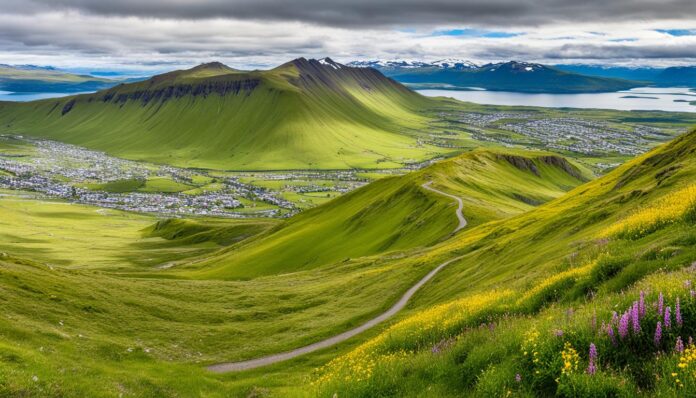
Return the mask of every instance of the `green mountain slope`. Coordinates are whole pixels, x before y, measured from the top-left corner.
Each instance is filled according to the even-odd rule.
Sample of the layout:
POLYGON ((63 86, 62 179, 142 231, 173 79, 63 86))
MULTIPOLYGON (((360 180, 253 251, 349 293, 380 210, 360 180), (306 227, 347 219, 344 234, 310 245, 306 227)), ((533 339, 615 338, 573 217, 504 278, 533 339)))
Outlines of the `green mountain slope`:
POLYGON ((501 151, 474 151, 436 164, 417 172, 398 177, 385 178, 328 203, 300 214, 266 235, 230 249, 228 253, 213 257, 195 265, 203 269, 195 277, 230 278, 244 278, 309 269, 353 258, 432 245, 449 236, 457 225, 454 201, 422 188, 422 184, 432 181, 435 188, 461 197, 464 204, 463 214, 471 226, 530 210, 534 206, 557 197, 583 182, 582 172, 563 158, 545 153, 532 153, 501 151))
POLYGON ((679 336, 685 343, 696 330, 696 303, 691 282, 696 251, 696 132, 691 132, 620 167, 605 176, 574 189, 566 195, 519 216, 482 225, 429 251, 426 256, 444 259, 462 255, 424 289, 418 301, 419 309, 381 334, 316 371, 314 380, 318 396, 421 396, 433 393, 439 396, 495 396, 502 392, 523 396, 635 396, 641 392, 649 395, 682 396, 683 387, 674 382, 676 376, 686 385, 694 385, 692 376, 679 367, 681 353, 674 347, 679 336), (623 336, 617 320, 612 323, 612 313, 634 306, 644 294, 647 314, 623 336), (672 310, 671 327, 663 322, 661 336, 656 338, 656 321, 664 322, 670 316, 655 315, 661 293, 672 310), (589 344, 594 344, 601 355, 594 360, 595 369, 590 373, 589 344), (676 299, 681 298, 680 317, 675 321, 676 299), (606 324, 611 324, 613 336, 606 332, 606 324))
POLYGON ((185 71, 170 72, 141 82, 120 85, 97 93, 21 104, 0 102, 0 132, 46 137, 101 150, 126 158, 188 166, 228 169, 301 169, 313 168, 340 169, 357 167, 395 167, 405 162, 430 157, 429 148, 418 144, 416 129, 424 128, 427 119, 419 114, 420 110, 432 102, 371 69, 350 68, 326 59, 319 61, 300 58, 268 71, 240 72, 218 63, 207 64, 185 71))

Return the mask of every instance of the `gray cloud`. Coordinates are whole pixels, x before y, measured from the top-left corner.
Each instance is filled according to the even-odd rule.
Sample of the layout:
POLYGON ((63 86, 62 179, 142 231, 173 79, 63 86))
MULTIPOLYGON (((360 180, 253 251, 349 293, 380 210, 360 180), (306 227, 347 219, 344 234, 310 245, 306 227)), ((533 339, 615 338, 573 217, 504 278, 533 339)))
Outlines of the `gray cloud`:
POLYGON ((696 14, 696 1, 692 0, 454 0, 364 0, 341 1, 321 0, 200 0, 193 1, 171 0, 126 0, 112 1, 90 0, 3 0, 5 12, 23 12, 32 13, 41 10, 72 10, 99 15, 108 15, 190 19, 213 18, 227 18, 251 20, 266 20, 299 21, 332 26, 374 26, 397 25, 402 26, 448 24, 538 26, 552 23, 598 21, 626 21, 666 19, 685 20, 693 19, 696 14))

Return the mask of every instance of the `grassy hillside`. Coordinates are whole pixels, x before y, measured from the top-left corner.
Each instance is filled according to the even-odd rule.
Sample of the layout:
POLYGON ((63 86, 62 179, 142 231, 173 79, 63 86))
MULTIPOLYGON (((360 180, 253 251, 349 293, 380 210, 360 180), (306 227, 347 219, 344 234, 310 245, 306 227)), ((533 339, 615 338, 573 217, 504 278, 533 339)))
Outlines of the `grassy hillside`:
POLYGON ((424 189, 421 184, 433 181, 433 187, 461 197, 464 203, 464 217, 473 225, 518 214, 559 196, 581 183, 584 177, 579 169, 560 157, 543 153, 531 153, 503 151, 475 151, 436 164, 420 171, 403 176, 382 179, 328 203, 300 214, 267 234, 242 245, 231 247, 226 254, 213 257, 195 265, 200 271, 196 277, 231 278, 244 278, 309 269, 357 257, 432 245, 449 236, 458 223, 453 213, 456 206, 453 200, 424 189))
POLYGON ((419 303, 441 303, 418 311, 362 345, 317 370, 313 381, 319 396, 421 396, 431 394, 442 396, 636 396, 640 391, 667 396, 681 396, 695 384, 690 362, 677 347, 679 338, 687 349, 689 337, 696 334, 696 303, 690 280, 694 277, 692 265, 696 259, 696 187, 696 131, 635 160, 610 173, 528 213, 499 222, 485 224, 429 252, 427 256, 464 255, 424 289, 419 303), (639 317, 630 317, 625 335, 617 318, 612 321, 612 310, 622 313, 633 305, 641 308, 639 317), (661 295, 672 314, 658 310, 661 295), (590 361, 590 344, 600 353, 590 361), (677 299, 681 300, 677 319, 677 299), (662 330, 656 333, 658 319, 662 330))
MULTIPOLYGON (((390 185, 400 181, 407 197, 418 198, 420 182, 433 179, 433 187, 465 196, 466 190, 485 192, 496 204, 471 199, 466 208, 508 208, 506 215, 489 212, 451 238, 385 255, 381 253, 309 269, 241 281, 176 279, 170 271, 129 274, 50 266, 9 254, 0 254, 0 295, 5 315, 0 322, 0 393, 9 396, 303 396, 495 396, 508 395, 527 396, 635 396, 640 394, 676 396, 692 387, 674 348, 679 336, 688 347, 688 336, 696 335, 696 305, 686 280, 693 279, 692 263, 696 261, 694 211, 696 204, 696 133, 691 133, 632 161, 599 178, 534 208, 529 202, 568 188, 581 170, 542 153, 480 151, 449 160, 408 176, 386 179, 379 190, 362 189, 319 207, 334 217, 351 207, 340 200, 348 198, 369 206, 366 193, 400 192, 390 185), (216 375, 203 371, 203 364, 249 358, 285 350, 346 330, 389 306, 406 288, 444 260, 461 256, 419 291, 409 309, 393 325, 371 331, 343 345, 287 363, 242 374, 216 375), (619 338, 615 327, 616 346, 606 331, 614 310, 622 314, 644 290, 645 314, 639 321, 640 330, 619 338), (660 291, 671 310, 670 323, 657 343, 654 335, 660 291), (595 375, 588 375, 590 342, 596 345, 595 375), (677 296, 680 300, 681 323, 675 316, 677 296)), ((217 236, 217 231, 199 223, 177 220, 149 226, 143 233, 164 237, 174 243, 217 236)), ((433 193, 431 208, 440 207, 451 216, 452 204, 433 193)), ((257 238, 260 243, 294 225, 289 222, 257 238)), ((376 212, 374 222, 391 222, 376 212)))
POLYGON ((207 253, 262 232, 276 224, 276 220, 182 220, 160 221, 152 216, 43 199, 32 193, 0 190, 0 251, 16 256, 59 266, 120 270, 148 270, 166 263, 207 253))
POLYGON ((359 167, 395 167, 405 162, 432 157, 434 148, 418 144, 417 140, 428 119, 418 113, 433 101, 411 91, 371 69, 350 68, 327 60, 308 60, 301 58, 267 71, 240 72, 218 63, 207 64, 185 71, 170 72, 141 82, 120 85, 97 93, 25 103, 0 103, 0 132, 40 136, 102 150, 121 157, 186 166, 226 169, 304 169, 310 168, 341 169, 359 167))

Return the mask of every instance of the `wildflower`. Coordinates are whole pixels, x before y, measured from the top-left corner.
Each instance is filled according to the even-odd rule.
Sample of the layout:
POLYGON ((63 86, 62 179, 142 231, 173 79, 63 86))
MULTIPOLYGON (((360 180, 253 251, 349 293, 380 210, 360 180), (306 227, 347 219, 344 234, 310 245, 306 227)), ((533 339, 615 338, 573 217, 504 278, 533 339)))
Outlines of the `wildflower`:
POLYGON ((589 349, 589 364, 587 369, 587 373, 593 376, 596 372, 596 363, 595 363, 597 359, 597 351, 596 347, 594 343, 591 343, 589 349))
POLYGON ((618 325, 619 320, 618 315, 616 311, 612 311, 612 319, 611 324, 614 325, 618 325))
POLYGON ((627 311, 620 318, 618 331, 620 338, 623 339, 627 337, 628 333, 628 319, 629 315, 627 311))
POLYGON ((557 329, 554 331, 554 335, 557 337, 562 337, 564 333, 562 329, 557 329))
POLYGON ((666 329, 669 329, 671 326, 671 310, 669 306, 665 308, 664 317, 664 325, 666 329))
POLYGON ((678 336, 677 339, 675 346, 675 351, 679 353, 681 353, 684 351, 684 347, 683 342, 681 336, 678 336))
POLYGON ((678 297, 677 296, 675 307, 675 317, 677 325, 681 327, 683 323, 683 321, 680 308, 680 302, 678 297))
POLYGON ((658 316, 660 316, 661 317, 663 313, 664 303, 664 297, 662 293, 662 292, 659 293, 658 304, 658 316))
POLYGON ((658 320, 656 327, 654 338, 654 342, 656 346, 659 346, 661 341, 662 333, 662 323, 659 321, 658 320))
POLYGON ((638 302, 634 302, 632 309, 631 317, 633 328, 633 332, 636 334, 640 333, 640 321, 639 310, 639 306, 638 302))
POLYGON ((515 380, 518 384, 519 383, 522 381, 522 378, 520 374, 518 372, 515 376, 515 380))
POLYGON ((684 282, 684 286, 686 289, 690 289, 691 287, 691 280, 687 280, 684 282))
POLYGON ((563 366, 561 370, 564 375, 570 374, 577 370, 579 362, 579 356, 576 350, 572 346, 570 342, 565 342, 563 350, 561 354, 563 362, 563 366))

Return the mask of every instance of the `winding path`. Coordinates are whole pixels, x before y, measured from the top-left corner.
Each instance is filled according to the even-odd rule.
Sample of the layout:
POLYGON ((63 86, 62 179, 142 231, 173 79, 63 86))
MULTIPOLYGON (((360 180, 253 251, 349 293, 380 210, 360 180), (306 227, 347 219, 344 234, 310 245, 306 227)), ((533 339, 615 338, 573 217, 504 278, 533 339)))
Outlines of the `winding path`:
MULTIPOLYGON (((457 257, 449 260, 442 263, 432 270, 407 291, 390 309, 376 317, 355 328, 318 342, 289 351, 249 360, 237 362, 230 362, 212 365, 207 367, 208 370, 217 373, 223 373, 247 370, 269 365, 295 358, 302 355, 333 346, 369 329, 393 316, 405 307, 410 299, 420 288, 437 274, 440 270, 461 257, 457 257)), ((451 195, 430 187, 432 181, 422 185, 423 188, 442 195, 455 199, 459 205, 456 213, 459 223, 454 232, 458 231, 466 226, 467 222, 462 213, 463 204, 462 200, 458 197, 451 195)))

